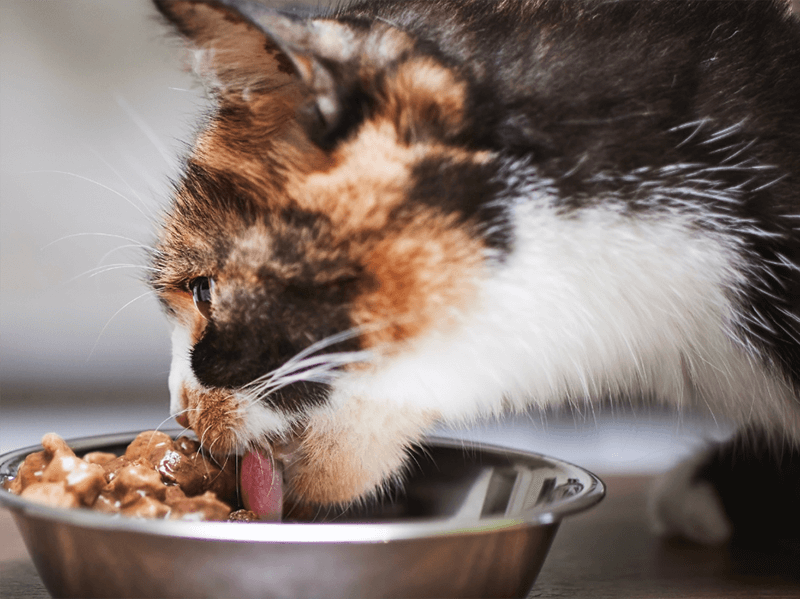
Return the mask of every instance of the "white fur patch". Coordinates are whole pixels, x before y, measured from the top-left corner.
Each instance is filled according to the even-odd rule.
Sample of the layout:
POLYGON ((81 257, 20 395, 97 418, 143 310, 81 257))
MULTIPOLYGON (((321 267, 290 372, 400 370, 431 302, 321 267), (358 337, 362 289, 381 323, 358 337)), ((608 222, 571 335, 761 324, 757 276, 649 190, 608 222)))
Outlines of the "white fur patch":
POLYGON ((286 434, 292 429, 293 419, 279 411, 269 408, 259 401, 255 401, 249 396, 237 392, 235 396, 239 403, 244 423, 244 430, 236 431, 242 448, 255 444, 263 444, 264 436, 268 435, 272 437, 286 434))
POLYGON ((705 451, 682 463, 658 479, 652 489, 649 499, 648 510, 653 530, 657 534, 668 537, 679 536, 695 542, 707 545, 719 545, 729 540, 733 531, 732 526, 712 485, 707 481, 692 481, 698 467, 706 458, 705 451))
POLYGON ((177 322, 173 322, 173 328, 171 337, 172 347, 172 358, 168 383, 170 394, 170 413, 173 417, 177 416, 185 410, 183 394, 184 385, 197 388, 199 385, 191 368, 190 355, 193 347, 191 333, 188 328, 177 322))
POLYGON ((388 358, 369 373, 358 372, 339 380, 334 387, 334 405, 353 395, 375 401, 436 411, 451 422, 533 405, 541 407, 620 396, 628 398, 646 397, 682 406, 695 404, 739 421, 786 422, 792 391, 786 383, 770 375, 735 336, 734 325, 741 319, 733 300, 748 274, 734 238, 697 228, 697 220, 714 216, 677 211, 656 215, 630 215, 610 201, 564 215, 556 208, 553 194, 544 183, 534 184, 514 203, 515 247, 505 263, 496 266, 491 277, 478 283, 482 291, 475 309, 461 316, 461 326, 454 332, 432 331, 396 357, 388 358))

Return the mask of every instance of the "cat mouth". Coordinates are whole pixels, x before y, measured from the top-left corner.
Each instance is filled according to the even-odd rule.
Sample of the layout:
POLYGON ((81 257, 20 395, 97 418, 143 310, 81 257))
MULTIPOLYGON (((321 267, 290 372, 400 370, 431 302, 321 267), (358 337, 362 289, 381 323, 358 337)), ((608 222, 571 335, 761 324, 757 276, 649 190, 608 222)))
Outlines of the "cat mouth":
POLYGON ((253 512, 262 520, 280 521, 283 509, 283 470, 282 463, 266 455, 261 450, 254 450, 246 453, 241 461, 240 480, 241 497, 245 508, 253 512))
POLYGON ((269 521, 280 521, 282 516, 284 499, 285 477, 288 473, 299 452, 299 440, 293 439, 286 442, 273 444, 271 452, 266 452, 261 448, 254 448, 246 452, 242 459, 240 474, 240 487, 245 508, 257 514, 259 519, 269 521))
MULTIPOLYGON (((270 442, 264 445, 253 445, 240 456, 239 480, 242 502, 245 508, 255 513, 261 521, 280 521, 282 517, 286 481, 291 478, 292 466, 298 459, 300 452, 300 438, 291 436, 282 440, 270 442)), ((187 429, 192 427, 186 411, 174 416, 175 421, 181 426, 187 429)))

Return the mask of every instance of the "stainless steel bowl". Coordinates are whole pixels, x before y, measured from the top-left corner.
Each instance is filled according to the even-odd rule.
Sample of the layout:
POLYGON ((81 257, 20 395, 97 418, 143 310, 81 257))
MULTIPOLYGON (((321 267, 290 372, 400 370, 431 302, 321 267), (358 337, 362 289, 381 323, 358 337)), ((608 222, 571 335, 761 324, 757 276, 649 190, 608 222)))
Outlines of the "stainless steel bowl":
MULTIPOLYGON (((45 586, 55 597, 517 597, 526 595, 538 574, 562 518, 596 505, 604 495, 604 485, 596 476, 580 468, 542 455, 430 437, 415 457, 415 466, 402 490, 391 500, 349 511, 328 523, 242 523, 145 520, 111 516, 84 509, 60 509, 37 504, 0 489, 0 503, 11 511, 45 586)), ((132 433, 69 440, 75 452, 106 451, 121 453, 136 435, 132 433)), ((31 447, 0 456, 0 477, 13 476, 26 456, 42 447, 31 447)))

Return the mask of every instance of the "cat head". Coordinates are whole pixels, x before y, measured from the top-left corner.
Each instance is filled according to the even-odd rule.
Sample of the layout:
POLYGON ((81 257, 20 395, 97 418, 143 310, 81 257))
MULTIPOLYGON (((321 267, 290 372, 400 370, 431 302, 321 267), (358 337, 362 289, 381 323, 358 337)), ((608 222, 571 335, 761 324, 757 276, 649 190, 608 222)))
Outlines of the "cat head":
POLYGON ((486 264, 508 249, 502 216, 490 200, 497 193, 496 162, 474 132, 480 129, 470 106, 474 92, 469 77, 411 35, 381 20, 305 18, 238 1, 156 0, 158 8, 189 44, 194 67, 217 104, 196 139, 161 232, 151 280, 173 325, 173 360, 170 379, 173 412, 192 427, 208 450, 223 455, 255 448, 292 447, 289 492, 310 502, 345 502, 372 492, 401 469, 408 447, 438 415, 437 408, 413 400, 426 389, 407 380, 382 381, 383 389, 407 386, 399 399, 383 398, 376 382, 388 363, 400 359, 425 339, 440 338, 461 325, 477 302, 486 264))

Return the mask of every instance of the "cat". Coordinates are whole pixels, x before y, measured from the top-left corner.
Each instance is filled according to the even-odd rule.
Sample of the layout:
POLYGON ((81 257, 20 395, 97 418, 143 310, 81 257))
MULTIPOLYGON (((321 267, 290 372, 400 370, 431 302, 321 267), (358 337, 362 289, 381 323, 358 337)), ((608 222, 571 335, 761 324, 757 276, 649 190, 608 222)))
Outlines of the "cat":
POLYGON ((315 13, 307 9, 276 10, 242 0, 154 0, 160 12, 191 48, 192 65, 216 102, 202 125, 158 237, 151 281, 172 324, 171 412, 216 455, 262 450, 283 460, 286 495, 309 505, 348 505, 401 483, 411 449, 435 423, 468 423, 479 417, 588 401, 643 400, 685 408, 704 406, 741 424, 741 434, 680 466, 663 480, 652 510, 660 531, 714 544, 740 533, 759 537, 799 531, 800 457, 800 27, 787 2, 475 0, 370 0, 315 13), (782 511, 757 504, 785 497, 782 511))

